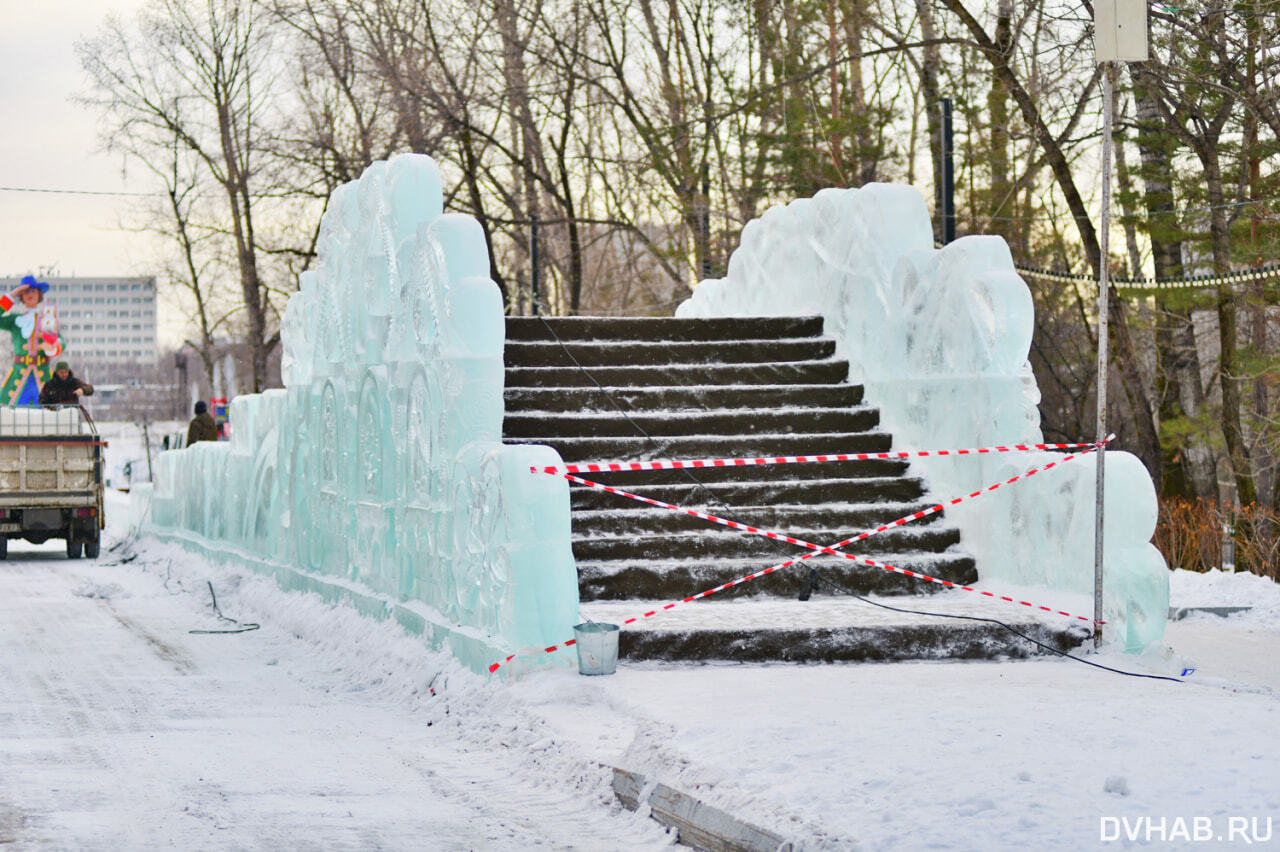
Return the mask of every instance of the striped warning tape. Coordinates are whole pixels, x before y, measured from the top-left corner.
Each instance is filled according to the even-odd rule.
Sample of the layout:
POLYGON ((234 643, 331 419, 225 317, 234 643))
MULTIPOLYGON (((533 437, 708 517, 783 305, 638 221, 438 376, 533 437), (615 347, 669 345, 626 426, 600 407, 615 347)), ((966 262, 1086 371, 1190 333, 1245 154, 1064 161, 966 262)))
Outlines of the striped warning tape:
POLYGON ((617 461, 537 467, 531 467, 530 471, 557 475, 567 473, 586 473, 713 468, 801 463, 873 460, 896 460, 912 458, 961 456, 1065 449, 1096 448, 1101 445, 1098 441, 1075 443, 1051 443, 1004 445, 965 449, 881 452, 875 453, 831 453, 804 455, 682 460, 664 460, 639 462, 617 461))
MULTIPOLYGON (((837 556, 894 573, 962 590, 1091 623, 1093 619, 987 591, 974 588, 844 552, 838 549, 943 510, 947 506, 954 506, 1096 451, 1114 439, 1114 433, 1101 442, 1072 445, 1089 448, 1085 452, 1068 455, 973 492, 910 514, 828 546, 817 545, 806 541, 640 495, 618 488, 597 483, 557 470, 530 468, 531 472, 539 472, 560 476, 569 481, 652 505, 683 513, 742 531, 792 543, 813 551, 808 554, 773 565, 753 573, 662 606, 621 622, 625 626, 670 610, 679 605, 695 601, 824 554, 837 556)), ((577 640, 569 639, 562 643, 543 648, 545 654, 572 647, 577 640)), ((516 655, 512 654, 489 666, 490 674, 514 659, 516 655)))

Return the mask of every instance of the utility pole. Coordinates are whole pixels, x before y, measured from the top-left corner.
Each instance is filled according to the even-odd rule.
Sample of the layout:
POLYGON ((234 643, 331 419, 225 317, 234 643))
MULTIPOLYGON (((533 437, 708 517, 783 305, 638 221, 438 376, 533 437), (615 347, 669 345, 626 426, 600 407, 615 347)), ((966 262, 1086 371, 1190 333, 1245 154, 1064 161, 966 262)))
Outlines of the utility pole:
POLYGON ((1102 65, 1103 122, 1101 176, 1102 200, 1100 238, 1100 260, 1098 272, 1098 342, 1096 439, 1098 443, 1096 469, 1093 637, 1095 649, 1102 643, 1104 572, 1103 568, 1105 503, 1104 498, 1105 463, 1106 452, 1103 443, 1107 438, 1107 374, 1108 370, 1109 250, 1112 154, 1113 95, 1115 63, 1126 61, 1144 61, 1148 60, 1147 15, 1145 0, 1095 0, 1095 52, 1097 62, 1102 65))
POLYGON ((1109 281, 1108 277, 1111 187, 1112 137, 1112 107, 1113 95, 1112 62, 1103 61, 1103 94, 1102 200, 1100 244, 1101 261, 1099 265, 1096 439, 1100 444, 1096 452, 1095 539, 1094 568, 1094 648, 1098 647, 1102 640, 1104 525, 1105 447, 1100 445, 1107 435, 1107 414, 1108 342, 1109 281))

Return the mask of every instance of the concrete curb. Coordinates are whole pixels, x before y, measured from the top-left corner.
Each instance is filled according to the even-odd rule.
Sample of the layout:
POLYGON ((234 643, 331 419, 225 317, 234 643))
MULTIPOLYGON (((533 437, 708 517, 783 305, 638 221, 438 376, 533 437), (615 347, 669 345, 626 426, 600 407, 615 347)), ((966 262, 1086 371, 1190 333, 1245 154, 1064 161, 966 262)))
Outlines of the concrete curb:
POLYGON ((1181 620, 1194 613, 1208 613, 1224 618, 1230 615, 1241 612, 1247 612, 1251 610, 1252 606, 1191 606, 1185 607, 1169 608, 1168 620, 1173 621, 1181 620))
POLYGON ((614 775, 612 785, 616 797, 626 808, 635 811, 643 804, 649 805, 651 817, 663 825, 675 829, 680 844, 711 852, 794 852, 793 843, 774 833, 737 819, 731 815, 660 783, 648 786, 644 775, 613 767, 614 775))

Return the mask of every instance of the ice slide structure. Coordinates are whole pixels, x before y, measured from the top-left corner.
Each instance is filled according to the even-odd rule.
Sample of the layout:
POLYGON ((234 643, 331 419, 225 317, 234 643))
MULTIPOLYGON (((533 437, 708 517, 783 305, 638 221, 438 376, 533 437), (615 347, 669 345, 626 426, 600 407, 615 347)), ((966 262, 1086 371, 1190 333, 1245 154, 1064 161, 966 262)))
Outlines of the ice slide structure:
MULTIPOLYGON (((372 165, 359 179, 336 190, 322 221, 317 262, 288 304, 282 331, 284 388, 232 400, 230 442, 205 442, 159 456, 153 486, 133 491, 134 522, 145 532, 174 540, 213 559, 273 575, 282 586, 351 602, 369 615, 393 618, 479 672, 512 652, 523 652, 501 671, 572 662, 571 655, 540 652, 564 641, 579 618, 567 481, 528 470, 561 462, 548 446, 502 444, 504 313, 478 222, 468 216, 443 213, 440 172, 425 155, 403 155, 372 165)), ((935 252, 922 199, 910 188, 874 184, 857 190, 832 190, 769 212, 746 228, 726 279, 702 282, 680 315, 822 313, 885 418, 914 449, 1038 439, 1037 392, 1025 360, 1031 334, 1031 299, 999 238, 966 238, 935 252)), ((985 579, 1074 591, 1092 590, 1093 464, 1074 464, 1055 475, 951 511, 985 579)), ((1167 604, 1167 570, 1150 540, 1156 503, 1147 471, 1130 455, 1108 454, 1107 619, 1130 648, 1161 638, 1167 604)), ((1040 462, 1022 455, 928 466, 934 491, 960 493, 1040 462)))
MULTIPOLYGON (((883 424, 905 448, 920 450, 972 448, 1043 442, 1037 408, 1041 396, 1027 358, 1033 331, 1033 302, 1002 237, 968 236, 937 249, 922 196, 912 187, 872 183, 859 189, 826 189, 811 198, 772 208, 746 226, 723 279, 703 281, 677 311, 679 317, 816 313, 825 317, 825 332, 837 339, 838 352, 850 361, 850 380, 864 384, 868 401, 879 407, 883 424)), ((1031 586, 1093 596, 1096 460, 1089 456, 946 510, 948 518, 962 530, 963 546, 975 556, 983 585, 1031 586)), ((1151 540, 1159 509, 1147 468, 1130 453, 1109 451, 1105 459, 1104 610, 1107 637, 1137 652, 1163 636, 1168 608, 1168 568, 1151 540)), ((966 494, 1052 461, 1048 452, 919 459, 914 463, 939 501, 966 494)))

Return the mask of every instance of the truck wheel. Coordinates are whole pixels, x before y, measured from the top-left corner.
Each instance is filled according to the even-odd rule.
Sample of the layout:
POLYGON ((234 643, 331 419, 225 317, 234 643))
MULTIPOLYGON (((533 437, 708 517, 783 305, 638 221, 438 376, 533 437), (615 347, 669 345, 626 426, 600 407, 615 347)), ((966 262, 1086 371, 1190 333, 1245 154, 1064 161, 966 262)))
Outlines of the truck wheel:
POLYGON ((83 541, 83 550, 85 558, 95 559, 99 556, 100 544, 99 532, 95 530, 93 537, 83 541))
POLYGON ((73 536, 67 539, 66 547, 67 557, 71 559, 76 559, 81 557, 82 550, 84 545, 83 541, 73 536))

